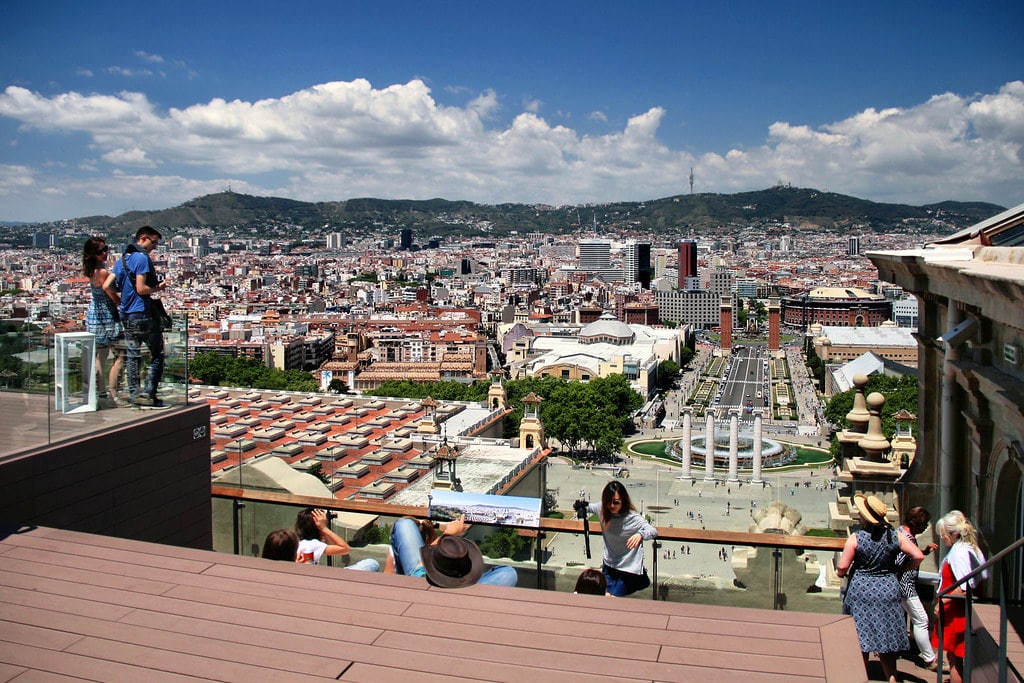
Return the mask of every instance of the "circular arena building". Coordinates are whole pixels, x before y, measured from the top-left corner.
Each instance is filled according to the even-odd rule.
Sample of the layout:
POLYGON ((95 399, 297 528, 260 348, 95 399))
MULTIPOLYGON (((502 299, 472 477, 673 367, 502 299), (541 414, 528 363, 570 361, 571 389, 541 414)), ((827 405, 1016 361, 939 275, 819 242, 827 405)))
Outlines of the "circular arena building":
POLYGON ((781 300, 781 315, 783 324, 800 329, 806 329, 808 325, 817 324, 828 326, 875 327, 892 318, 892 302, 880 295, 874 294, 859 288, 819 287, 802 294, 786 297, 781 300))

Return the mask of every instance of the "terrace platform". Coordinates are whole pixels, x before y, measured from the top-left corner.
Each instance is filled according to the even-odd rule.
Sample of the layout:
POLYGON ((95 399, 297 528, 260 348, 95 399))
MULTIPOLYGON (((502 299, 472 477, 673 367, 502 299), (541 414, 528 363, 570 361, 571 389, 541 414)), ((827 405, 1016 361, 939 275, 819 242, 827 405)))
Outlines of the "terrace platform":
POLYGON ((180 681, 202 679, 229 681, 475 681, 677 681, 779 683, 864 681, 865 676, 852 619, 838 615, 705 606, 482 586, 453 591, 429 587, 422 579, 299 565, 48 528, 30 527, 0 533, 0 680, 180 681))

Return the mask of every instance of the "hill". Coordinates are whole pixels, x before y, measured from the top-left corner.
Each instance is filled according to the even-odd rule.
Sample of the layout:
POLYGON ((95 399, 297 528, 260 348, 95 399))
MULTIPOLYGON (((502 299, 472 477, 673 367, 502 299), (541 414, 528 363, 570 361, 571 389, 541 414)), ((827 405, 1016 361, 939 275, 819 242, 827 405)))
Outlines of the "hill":
POLYGON ((257 197, 228 191, 196 198, 175 207, 151 212, 134 211, 116 217, 92 216, 68 221, 88 231, 102 231, 112 235, 128 235, 147 222, 160 229, 186 232, 191 228, 218 228, 229 234, 236 228, 246 227, 251 235, 287 234, 293 237, 337 231, 355 235, 371 235, 406 227, 413 228, 420 239, 428 235, 455 235, 493 238, 518 232, 569 233, 588 230, 594 221, 603 229, 669 237, 690 233, 705 235, 752 226, 788 225, 798 229, 838 230, 855 229, 891 232, 915 230, 950 233, 1004 210, 995 204, 947 202, 925 206, 879 203, 834 193, 782 186, 759 191, 730 194, 707 193, 675 196, 643 202, 625 202, 559 207, 519 204, 487 205, 441 199, 419 200, 395 200, 360 198, 331 202, 308 202, 276 197, 257 197))

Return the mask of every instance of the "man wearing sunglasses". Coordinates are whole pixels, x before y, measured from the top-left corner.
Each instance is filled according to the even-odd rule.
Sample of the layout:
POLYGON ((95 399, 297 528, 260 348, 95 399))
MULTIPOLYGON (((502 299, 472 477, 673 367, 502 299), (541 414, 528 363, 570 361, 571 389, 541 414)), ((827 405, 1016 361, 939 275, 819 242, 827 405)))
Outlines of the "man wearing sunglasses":
POLYGON ((113 269, 121 295, 120 314, 125 332, 127 367, 127 382, 131 404, 141 408, 164 408, 169 407, 156 395, 164 368, 164 344, 161 323, 152 310, 151 295, 166 288, 168 282, 159 280, 149 254, 158 246, 162 236, 160 232, 148 225, 140 228, 136 233, 136 242, 128 247, 113 269), (151 359, 146 378, 144 390, 140 393, 141 347, 143 343, 149 349, 151 359))

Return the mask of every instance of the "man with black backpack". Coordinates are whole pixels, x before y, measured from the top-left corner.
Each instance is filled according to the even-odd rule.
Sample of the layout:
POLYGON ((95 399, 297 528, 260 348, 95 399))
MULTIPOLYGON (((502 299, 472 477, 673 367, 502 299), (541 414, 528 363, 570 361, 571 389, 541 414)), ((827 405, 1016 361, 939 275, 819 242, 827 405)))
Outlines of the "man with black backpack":
POLYGON ((135 244, 130 245, 115 265, 113 271, 121 294, 120 315, 124 329, 127 351, 127 382, 130 400, 134 406, 142 408, 164 408, 168 407, 156 394, 164 370, 164 345, 162 324, 153 306, 151 295, 166 288, 168 282, 159 280, 149 255, 158 246, 162 236, 160 232, 148 225, 137 230, 135 244), (141 344, 146 345, 151 355, 144 391, 140 393, 141 344))

